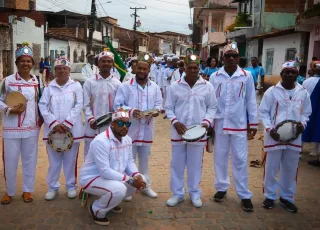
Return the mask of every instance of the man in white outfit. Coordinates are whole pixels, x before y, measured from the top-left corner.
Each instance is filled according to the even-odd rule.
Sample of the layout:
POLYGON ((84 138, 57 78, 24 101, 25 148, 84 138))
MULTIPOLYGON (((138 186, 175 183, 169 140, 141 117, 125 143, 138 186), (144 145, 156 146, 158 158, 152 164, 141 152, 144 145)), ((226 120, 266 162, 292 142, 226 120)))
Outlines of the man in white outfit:
POLYGON ((98 67, 94 64, 95 62, 95 56, 92 54, 87 54, 87 58, 88 62, 82 69, 82 75, 87 79, 88 79, 95 75, 99 73, 99 71, 98 67))
POLYGON ((139 170, 147 179, 147 185, 146 189, 142 191, 143 194, 155 199, 158 195, 151 188, 151 181, 149 177, 149 159, 151 152, 151 146, 153 142, 155 123, 155 117, 159 115, 159 113, 157 113, 152 116, 142 116, 141 111, 153 110, 160 111, 162 103, 162 98, 160 88, 152 81, 148 77, 150 70, 151 56, 147 55, 145 57, 139 58, 136 77, 122 84, 118 90, 116 96, 114 103, 114 109, 124 106, 130 110, 130 116, 132 124, 129 130, 129 135, 132 139, 133 145, 132 151, 134 160, 137 154, 139 161, 139 170))
POLYGON ((209 128, 213 121, 216 111, 216 100, 213 86, 199 75, 199 67, 200 59, 195 55, 189 55, 186 59, 186 76, 175 82, 170 87, 168 93, 165 107, 167 116, 171 121, 171 133, 172 157, 170 167, 171 171, 170 186, 173 196, 167 202, 167 206, 175 206, 184 200, 185 193, 184 186, 184 172, 187 167, 187 186, 191 201, 194 207, 200 208, 202 206, 200 185, 202 174, 202 165, 204 149, 206 142, 206 137, 196 142, 184 142, 181 137, 186 131, 188 126, 195 125, 201 125, 206 128, 209 128))
POLYGON ((111 72, 113 66, 114 60, 114 56, 112 52, 104 51, 99 54, 98 58, 99 74, 95 74, 86 81, 83 86, 84 98, 84 109, 83 107, 85 118, 85 137, 84 160, 89 150, 90 144, 97 134, 103 132, 107 129, 107 125, 97 128, 95 124, 96 119, 113 111, 113 104, 115 97, 117 91, 121 83, 111 72))
POLYGON ((109 225, 109 221, 106 215, 109 211, 118 213, 122 212, 122 208, 118 206, 123 199, 134 194, 138 191, 145 188, 145 177, 139 173, 134 161, 132 153, 132 140, 127 134, 131 123, 129 120, 129 113, 122 109, 120 109, 112 115, 112 121, 111 125, 108 129, 97 136, 93 141, 84 164, 80 170, 80 183, 84 192, 101 197, 91 204, 89 211, 95 223, 101 225, 109 225))
POLYGON ((236 42, 228 43, 224 48, 224 61, 225 65, 210 77, 210 82, 214 87, 218 105, 217 112, 213 126, 215 131, 214 158, 215 181, 214 185, 217 191, 214 197, 215 202, 221 202, 226 194, 230 184, 228 170, 228 158, 231 147, 232 167, 232 173, 236 191, 241 201, 243 210, 249 212, 253 211, 253 206, 251 200, 252 194, 248 188, 248 180, 247 161, 248 155, 247 134, 253 136, 256 134, 258 125, 258 116, 255 89, 253 79, 250 72, 243 70, 238 66, 239 60, 239 54, 236 42), (247 123, 247 118, 249 121, 249 126, 247 123))
POLYGON ((80 142, 84 139, 83 125, 81 116, 81 112, 83 108, 83 91, 79 82, 73 81, 70 77, 70 62, 66 58, 56 59, 54 64, 55 68, 56 77, 45 89, 39 104, 39 108, 44 119, 44 136, 43 140, 45 141, 49 160, 49 167, 47 177, 47 182, 49 190, 45 196, 45 200, 53 200, 60 189, 59 178, 62 165, 66 183, 67 196, 71 199, 76 197, 77 179, 77 161, 80 142), (69 150, 65 152, 56 152, 48 143, 48 135, 52 130, 59 133, 64 133, 71 132, 74 140, 73 144, 69 150))
POLYGON ((179 80, 186 75, 185 70, 184 62, 183 61, 179 61, 178 63, 178 67, 174 72, 173 74, 170 83, 171 81, 170 85, 171 84, 174 82, 179 80))
POLYGON ((299 155, 302 143, 300 134, 304 131, 312 111, 311 103, 309 93, 301 85, 296 83, 299 71, 298 70, 299 63, 294 61, 284 62, 280 75, 282 80, 277 85, 270 88, 266 91, 262 99, 259 110, 262 122, 265 128, 264 137, 264 151, 267 152, 264 176, 264 194, 266 198, 263 203, 263 207, 267 209, 271 209, 278 198, 276 191, 279 187, 280 197, 280 204, 289 212, 295 213, 299 210, 294 204, 294 197, 296 193, 297 176, 298 172, 299 155), (287 120, 293 120, 297 122, 297 129, 298 138, 288 143, 279 143, 280 137, 275 128, 278 124, 287 120), (279 182, 277 176, 279 170, 280 172, 279 182))

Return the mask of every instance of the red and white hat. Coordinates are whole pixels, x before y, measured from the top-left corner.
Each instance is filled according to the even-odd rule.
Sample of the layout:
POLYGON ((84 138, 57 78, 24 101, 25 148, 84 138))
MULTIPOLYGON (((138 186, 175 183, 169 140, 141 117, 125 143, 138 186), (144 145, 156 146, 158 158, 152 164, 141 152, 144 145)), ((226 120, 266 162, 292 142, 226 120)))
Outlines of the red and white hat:
POLYGON ((112 114, 112 121, 113 121, 123 118, 130 118, 129 116, 129 112, 127 111, 122 108, 120 108, 120 109, 112 114))
POLYGON ((71 68, 71 64, 69 60, 67 58, 61 57, 63 58, 56 59, 54 63, 54 67, 63 67, 65 66, 71 68))
POLYGON ((113 61, 114 59, 114 54, 112 52, 108 51, 104 51, 100 53, 98 57, 98 62, 101 58, 106 57, 108 57, 112 59, 113 61))
POLYGON ((299 69, 300 65, 298 61, 292 60, 288 61, 287 61, 282 64, 282 69, 280 70, 289 69, 294 69, 298 71, 299 71, 299 69))

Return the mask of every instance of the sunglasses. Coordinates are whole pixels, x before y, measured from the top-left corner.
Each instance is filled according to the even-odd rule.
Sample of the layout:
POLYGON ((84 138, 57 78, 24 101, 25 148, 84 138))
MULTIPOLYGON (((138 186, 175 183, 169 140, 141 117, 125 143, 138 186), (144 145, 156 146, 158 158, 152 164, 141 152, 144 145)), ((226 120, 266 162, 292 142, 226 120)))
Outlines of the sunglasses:
POLYGON ((224 57, 229 59, 229 58, 233 57, 234 58, 238 58, 239 56, 239 54, 224 54, 224 57))
POLYGON ((116 122, 118 123, 116 124, 120 127, 121 127, 125 126, 129 128, 131 126, 131 122, 124 122, 120 120, 116 122))

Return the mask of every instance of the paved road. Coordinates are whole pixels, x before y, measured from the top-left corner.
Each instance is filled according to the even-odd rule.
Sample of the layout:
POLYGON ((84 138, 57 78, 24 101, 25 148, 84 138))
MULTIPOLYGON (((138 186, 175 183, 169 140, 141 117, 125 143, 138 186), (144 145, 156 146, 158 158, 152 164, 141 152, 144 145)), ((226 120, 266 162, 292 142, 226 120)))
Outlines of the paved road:
MULTIPOLYGON (((119 230, 124 229, 217 229, 295 229, 320 229, 320 207, 319 203, 320 187, 320 169, 307 166, 306 162, 309 157, 305 153, 300 163, 298 181, 298 191, 295 204, 300 208, 299 213, 295 214, 288 213, 277 204, 273 210, 265 210, 260 206, 263 200, 262 187, 263 168, 249 168, 249 174, 250 188, 254 195, 253 200, 255 207, 254 213, 244 213, 241 208, 233 186, 229 190, 227 198, 224 203, 218 204, 210 201, 214 193, 213 184, 213 154, 205 153, 202 184, 204 206, 199 209, 194 209, 188 200, 173 208, 166 207, 165 202, 170 197, 169 182, 169 169, 171 150, 169 139, 169 122, 159 117, 157 121, 155 143, 152 148, 151 163, 151 178, 153 182, 153 188, 159 193, 159 198, 154 200, 140 195, 136 196, 132 202, 120 204, 125 209, 121 215, 110 214, 111 225, 107 228, 119 230)), ((23 203, 21 196, 21 165, 18 174, 18 192, 10 206, 0 206, 0 229, 8 230, 15 229, 61 229, 65 230, 72 229, 83 230, 88 229, 107 229, 93 224, 87 209, 80 207, 80 200, 69 200, 66 196, 64 187, 62 188, 58 197, 53 201, 45 201, 44 196, 47 190, 45 180, 48 164, 47 156, 43 142, 41 140, 37 171, 35 201, 29 204, 23 203)), ((249 160, 261 159, 261 151, 262 141, 252 139, 249 143, 249 160)), ((3 166, 1 161, 0 166, 0 195, 4 194, 3 166)), ((82 152, 78 163, 79 167, 83 161, 82 152)), ((312 146, 307 146, 307 151, 312 146)), ((62 176, 60 181, 64 182, 62 176)))

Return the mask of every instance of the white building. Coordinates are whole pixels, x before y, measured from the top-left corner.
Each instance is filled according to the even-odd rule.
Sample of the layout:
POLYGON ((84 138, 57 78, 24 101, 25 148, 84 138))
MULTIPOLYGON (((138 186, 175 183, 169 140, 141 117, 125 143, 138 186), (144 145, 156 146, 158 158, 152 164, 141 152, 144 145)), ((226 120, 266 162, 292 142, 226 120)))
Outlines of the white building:
MULTIPOLYGON (((38 74, 39 70, 39 66, 40 60, 44 55, 44 26, 38 27, 35 25, 35 21, 29 18, 23 17, 22 16, 21 21, 17 20, 16 16, 10 16, 10 18, 12 29, 12 47, 14 51, 21 46, 22 43, 27 42, 29 43, 29 45, 33 50, 34 59, 35 63, 35 67, 33 69, 34 74, 38 74)), ((16 62, 15 61, 15 55, 12 55, 12 63, 16 62)), ((13 65, 13 72, 17 71, 16 65, 13 65)))

